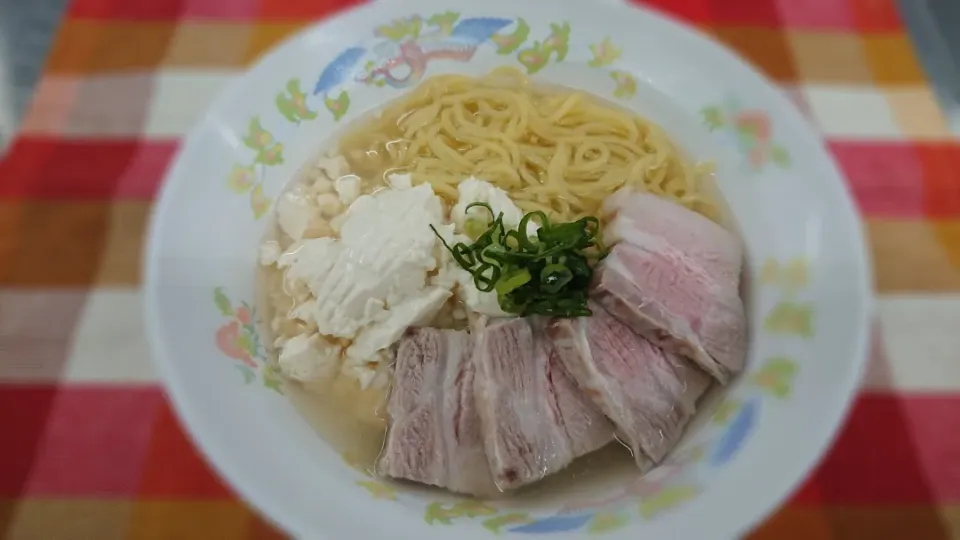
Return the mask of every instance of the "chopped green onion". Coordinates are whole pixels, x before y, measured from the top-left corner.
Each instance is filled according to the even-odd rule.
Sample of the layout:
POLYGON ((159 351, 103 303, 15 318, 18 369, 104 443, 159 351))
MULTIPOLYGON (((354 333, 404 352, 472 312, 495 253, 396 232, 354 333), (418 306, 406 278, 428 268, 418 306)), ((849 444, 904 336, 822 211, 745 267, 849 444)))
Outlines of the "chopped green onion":
POLYGON ((496 265, 489 263, 482 263, 473 274, 474 282, 480 292, 488 292, 493 291, 500 277, 500 270, 496 265))
POLYGON ((540 274, 541 288, 546 292, 550 294, 556 294, 568 283, 573 279, 573 274, 571 270, 561 264, 552 264, 545 267, 540 274))
POLYGON ((485 208, 490 215, 485 223, 474 215, 467 218, 463 228, 474 243, 468 245, 462 241, 451 246, 431 227, 456 262, 471 274, 477 289, 483 292, 496 291, 500 307, 506 312, 523 316, 535 314, 562 317, 578 317, 592 314, 587 306, 587 290, 593 275, 593 266, 606 255, 606 251, 599 238, 600 228, 599 219, 591 216, 567 223, 551 223, 546 214, 539 211, 530 212, 523 216, 516 230, 507 230, 503 222, 503 213, 496 214, 488 203, 477 202, 466 206, 466 213, 474 207, 485 208), (535 235, 526 234, 532 221, 539 225, 535 235))
POLYGON ((530 281, 531 277, 529 270, 525 268, 516 271, 507 276, 502 276, 495 288, 499 296, 500 295, 507 295, 530 281))
POLYGON ((464 233, 470 238, 475 240, 486 231, 487 227, 486 223, 480 219, 471 217, 466 220, 464 224, 464 233))

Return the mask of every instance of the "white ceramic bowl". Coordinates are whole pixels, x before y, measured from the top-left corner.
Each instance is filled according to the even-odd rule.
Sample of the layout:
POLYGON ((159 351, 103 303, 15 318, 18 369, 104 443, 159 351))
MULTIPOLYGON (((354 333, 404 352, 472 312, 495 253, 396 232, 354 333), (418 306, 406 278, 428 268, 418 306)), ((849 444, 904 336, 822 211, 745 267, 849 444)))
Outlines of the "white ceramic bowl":
POLYGON ((146 260, 146 320, 156 362, 181 418, 208 459, 241 494, 293 535, 325 539, 358 538, 478 539, 501 535, 535 534, 568 537, 597 532, 612 538, 729 538, 748 529, 781 502, 827 447, 854 393, 866 355, 871 281, 859 221, 839 173, 816 135, 784 95, 731 53, 695 32, 656 14, 608 2, 485 0, 415 0, 367 5, 309 28, 272 51, 224 93, 187 138, 165 184, 152 225, 146 260), (636 475, 585 486, 577 495, 518 506, 514 503, 464 504, 439 492, 405 491, 352 470, 306 423, 286 399, 253 331, 253 282, 257 247, 272 201, 299 166, 341 126, 409 90, 421 77, 450 72, 480 74, 502 64, 526 69, 536 79, 586 90, 635 110, 663 126, 690 155, 717 162, 719 183, 748 247, 746 296, 752 329, 747 372, 735 382, 711 417, 702 421, 666 463, 643 479, 636 475), (427 58, 423 63, 401 56, 400 41, 410 41, 426 50, 460 50, 459 60, 427 58), (404 65, 387 75, 376 68, 389 59, 404 65))

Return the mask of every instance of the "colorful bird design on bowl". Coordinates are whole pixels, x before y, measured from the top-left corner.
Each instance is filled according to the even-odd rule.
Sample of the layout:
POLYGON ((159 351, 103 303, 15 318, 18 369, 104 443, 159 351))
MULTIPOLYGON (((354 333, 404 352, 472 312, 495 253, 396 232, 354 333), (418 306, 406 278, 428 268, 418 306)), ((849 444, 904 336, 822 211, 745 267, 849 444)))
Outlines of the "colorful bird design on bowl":
POLYGON ((493 18, 472 18, 460 19, 458 13, 447 12, 434 15, 425 20, 418 15, 396 20, 377 29, 375 35, 383 40, 370 47, 353 47, 343 52, 324 69, 314 89, 314 95, 323 94, 328 108, 336 114, 345 112, 337 109, 338 103, 327 95, 330 91, 352 79, 369 85, 405 88, 417 83, 421 80, 431 62, 437 60, 470 61, 480 45, 489 40, 500 30, 515 22, 511 19, 493 18), (369 55, 373 55, 361 68, 357 64, 369 55))
POLYGON ((450 60, 464 63, 471 60, 479 46, 490 39, 500 30, 514 22, 510 19, 488 18, 469 18, 456 22, 458 14, 444 14, 428 19, 427 24, 433 27, 434 31, 421 35, 408 35, 420 26, 412 21, 401 21, 394 24, 406 29, 407 34, 395 31, 379 30, 380 36, 391 38, 391 43, 384 47, 375 47, 374 51, 379 56, 365 65, 365 74, 358 79, 363 83, 396 88, 405 88, 421 80, 430 62, 437 60, 450 60), (390 44, 399 44, 391 48, 390 44))

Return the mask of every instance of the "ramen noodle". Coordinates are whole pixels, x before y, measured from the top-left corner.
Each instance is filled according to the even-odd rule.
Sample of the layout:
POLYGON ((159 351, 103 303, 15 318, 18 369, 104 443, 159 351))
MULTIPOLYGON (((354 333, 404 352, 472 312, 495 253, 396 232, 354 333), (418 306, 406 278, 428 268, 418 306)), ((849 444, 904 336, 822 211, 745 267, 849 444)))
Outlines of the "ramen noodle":
POLYGON ((704 186, 706 167, 690 164, 659 127, 628 111, 614 107, 578 91, 536 85, 514 68, 500 68, 480 78, 457 75, 433 77, 342 138, 339 147, 354 172, 362 177, 400 172, 412 172, 415 183, 429 182, 437 194, 450 201, 456 200, 458 182, 470 176, 482 178, 505 190, 523 211, 541 210, 563 221, 596 214, 606 196, 627 185, 659 195, 716 220, 717 211, 704 186))

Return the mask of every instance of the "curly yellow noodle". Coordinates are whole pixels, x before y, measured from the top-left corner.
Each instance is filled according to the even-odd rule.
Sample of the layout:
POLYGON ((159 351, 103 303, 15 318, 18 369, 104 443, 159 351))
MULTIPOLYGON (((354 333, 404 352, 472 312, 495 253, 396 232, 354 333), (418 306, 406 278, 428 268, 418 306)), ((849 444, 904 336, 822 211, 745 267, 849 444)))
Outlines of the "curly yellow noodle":
POLYGON ((340 139, 340 151, 350 163, 352 171, 368 182, 383 183, 386 173, 411 172, 415 184, 426 182, 449 203, 456 202, 458 182, 472 175, 505 189, 523 211, 539 210, 552 214, 554 219, 568 219, 597 214, 605 198, 626 185, 665 197, 716 220, 718 211, 702 180, 711 170, 688 162, 658 125, 582 93, 560 88, 534 86, 525 75, 513 68, 497 68, 486 76, 475 78, 457 74, 430 78, 413 91, 360 124, 340 139))

